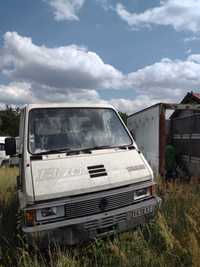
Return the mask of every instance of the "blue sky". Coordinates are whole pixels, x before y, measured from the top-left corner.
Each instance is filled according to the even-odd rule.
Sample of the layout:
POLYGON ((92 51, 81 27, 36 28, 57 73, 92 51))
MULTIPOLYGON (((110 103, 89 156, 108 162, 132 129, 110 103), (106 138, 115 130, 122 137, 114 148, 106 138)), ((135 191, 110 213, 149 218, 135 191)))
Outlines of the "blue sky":
POLYGON ((35 102, 83 101, 105 101, 111 103, 120 110, 130 113, 142 108, 160 101, 168 101, 172 102, 179 101, 187 91, 198 91, 200 84, 199 72, 200 68, 200 0, 166 0, 161 2, 157 0, 65 0, 6 0, 1 4, 0 13, 0 104, 13 104, 18 105, 35 102))

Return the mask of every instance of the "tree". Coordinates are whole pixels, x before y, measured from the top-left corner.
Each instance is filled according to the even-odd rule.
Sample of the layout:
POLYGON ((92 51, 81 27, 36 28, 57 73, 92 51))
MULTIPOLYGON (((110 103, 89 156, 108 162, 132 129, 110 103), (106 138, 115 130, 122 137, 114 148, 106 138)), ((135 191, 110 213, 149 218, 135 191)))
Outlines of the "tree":
POLYGON ((3 136, 18 136, 19 134, 19 127, 20 113, 20 109, 18 108, 13 108, 7 105, 5 110, 0 110, 0 135, 3 136))

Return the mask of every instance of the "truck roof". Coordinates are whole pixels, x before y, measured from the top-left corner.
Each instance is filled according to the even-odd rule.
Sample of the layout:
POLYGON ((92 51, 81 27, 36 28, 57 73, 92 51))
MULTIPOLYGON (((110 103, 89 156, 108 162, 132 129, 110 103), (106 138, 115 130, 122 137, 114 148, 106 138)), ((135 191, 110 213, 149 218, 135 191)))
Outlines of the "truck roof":
POLYGON ((157 103, 153 105, 147 107, 134 113, 129 115, 128 118, 129 118, 143 112, 150 109, 160 105, 165 105, 165 103, 164 103, 158 102, 160 103, 157 103))
POLYGON ((110 108, 114 109, 114 107, 112 105, 99 103, 47 103, 41 104, 37 103, 39 104, 29 104, 25 106, 28 110, 30 110, 36 108, 110 108))

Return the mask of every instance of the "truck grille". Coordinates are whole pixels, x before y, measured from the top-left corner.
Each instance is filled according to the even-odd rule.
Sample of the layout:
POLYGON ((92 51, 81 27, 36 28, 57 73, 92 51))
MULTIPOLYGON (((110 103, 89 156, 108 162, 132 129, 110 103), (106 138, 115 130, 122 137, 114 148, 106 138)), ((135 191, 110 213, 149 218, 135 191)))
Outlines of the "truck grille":
POLYGON ((76 201, 71 202, 65 205, 65 214, 67 219, 70 219, 80 217, 87 216, 100 213, 119 208, 133 204, 134 200, 134 191, 132 188, 132 190, 119 193, 113 192, 113 191, 108 195, 101 196, 99 197, 76 201))
POLYGON ((103 228, 111 226, 117 223, 124 222, 126 221, 127 217, 127 213, 124 213, 113 216, 109 216, 111 217, 104 218, 100 220, 95 220, 85 223, 84 226, 87 230, 92 231, 93 229, 93 231, 99 228, 103 228))

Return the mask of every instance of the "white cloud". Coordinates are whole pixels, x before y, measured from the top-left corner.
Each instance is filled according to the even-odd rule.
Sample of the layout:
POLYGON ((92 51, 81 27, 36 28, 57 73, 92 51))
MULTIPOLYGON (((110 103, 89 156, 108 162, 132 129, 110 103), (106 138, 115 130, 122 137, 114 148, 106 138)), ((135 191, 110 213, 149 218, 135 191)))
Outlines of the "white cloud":
POLYGON ((9 83, 11 84, 5 85, 0 85, 0 105, 3 104, 8 104, 8 105, 12 104, 21 105, 34 102, 34 97, 31 91, 31 87, 30 84, 21 82, 22 83, 14 82, 9 83))
POLYGON ((193 54, 188 57, 188 61, 193 62, 197 63, 195 64, 200 64, 200 54, 193 54))
POLYGON ((43 85, 27 83, 28 82, 12 82, 6 85, 0 85, 0 105, 4 104, 13 105, 22 105, 32 103, 56 102, 75 102, 79 101, 94 102, 98 102, 100 101, 98 93, 94 90, 80 89, 76 90, 68 89, 62 91, 57 88, 48 87, 43 85))
POLYGON ((126 78, 126 85, 128 88, 132 88, 137 95, 134 99, 112 99, 111 102, 118 110, 124 111, 130 114, 137 111, 154 104, 160 102, 166 102, 171 103, 179 102, 183 98, 185 94, 189 91, 200 92, 200 54, 189 55, 185 61, 177 60, 171 60, 166 58, 154 64, 145 67, 135 72, 129 73, 126 78))
POLYGON ((110 102, 116 109, 120 111, 125 112, 128 114, 131 114, 137 111, 145 108, 159 102, 168 102, 168 99, 163 99, 165 98, 159 99, 146 95, 140 95, 136 97, 134 98, 136 99, 125 99, 121 98, 117 99, 111 99, 110 102))
POLYGON ((193 36, 185 38, 184 37, 184 42, 192 42, 199 41, 200 39, 200 37, 198 36, 193 36))
POLYGON ((78 15, 78 14, 80 10, 84 4, 85 0, 43 0, 46 2, 51 6, 54 12, 54 16, 55 20, 60 21, 66 20, 75 21, 79 20, 78 15))
POLYGON ((188 55, 192 53, 192 49, 190 48, 189 48, 184 52, 188 55))
POLYGON ((200 55, 190 55, 185 61, 177 60, 163 59, 162 61, 149 66, 144 67, 144 68, 132 73, 129 73, 127 78, 129 85, 129 87, 133 87, 140 91, 140 93, 144 93, 150 95, 165 98, 177 99, 185 94, 189 90, 198 90, 200 87, 200 78, 199 74, 200 70, 200 55))
POLYGON ((124 78, 123 74, 112 66, 104 63, 100 57, 95 53, 89 51, 85 48, 73 45, 55 48, 48 48, 44 46, 38 46, 32 43, 31 39, 20 35, 14 32, 7 32, 4 36, 4 45, 0 52, 0 73, 14 81, 7 85, 1 85, 0 92, 0 103, 19 104, 34 102, 43 102, 88 101, 101 101, 97 92, 95 89, 118 88, 120 87, 124 78))
POLYGON ((127 10, 122 4, 118 3, 116 7, 116 11, 119 16, 125 21, 134 29, 145 27, 150 27, 154 25, 172 26, 176 31, 182 31, 186 30, 191 32, 196 33, 200 31, 200 0, 164 0, 160 1, 160 5, 150 9, 148 9, 141 13, 132 13, 127 10))
POLYGON ((100 4, 105 11, 112 10, 114 9, 112 5, 110 0, 96 0, 96 2, 100 4))
POLYGON ((157 103, 171 103, 173 102, 171 96, 167 97, 166 98, 161 96, 160 98, 155 96, 147 95, 144 94, 136 96, 134 99, 128 99, 120 98, 116 99, 112 99, 108 102, 110 103, 119 111, 125 112, 129 115, 134 113, 138 111, 153 105, 157 103))
POLYGON ((38 102, 73 102, 82 101, 91 102, 91 101, 95 102, 100 100, 99 98, 99 94, 94 90, 70 88, 63 89, 54 87, 44 86, 46 85, 34 84, 35 83, 31 84, 31 89, 33 93, 34 97, 37 101, 38 102))
POLYGON ((123 77, 122 73, 109 64, 105 64, 102 60, 96 53, 86 50, 85 48, 74 45, 66 46, 55 48, 48 48, 44 46, 38 46, 32 43, 31 38, 23 37, 14 32, 7 32, 4 36, 4 46, 0 53, 1 53, 0 69, 3 69, 3 74, 13 79, 39 83, 47 86, 63 88, 88 88, 86 89, 101 88, 120 87, 123 77))
POLYGON ((155 103, 164 101, 173 102, 180 101, 187 91, 195 91, 200 89, 200 54, 189 55, 185 60, 172 60, 165 58, 160 61, 131 73, 125 75, 111 65, 105 64, 101 58, 95 53, 89 51, 85 48, 74 45, 52 48, 35 45, 30 38, 20 36, 19 34, 7 32, 4 37, 4 45, 0 52, 0 72, 12 81, 7 85, 0 85, 0 103, 19 104, 34 102, 45 102, 88 101, 96 102, 102 100, 96 90, 117 89, 121 90, 121 99, 112 99, 109 101, 113 104, 120 110, 130 113, 155 103), (134 99, 123 99, 123 91, 132 88, 134 99))

